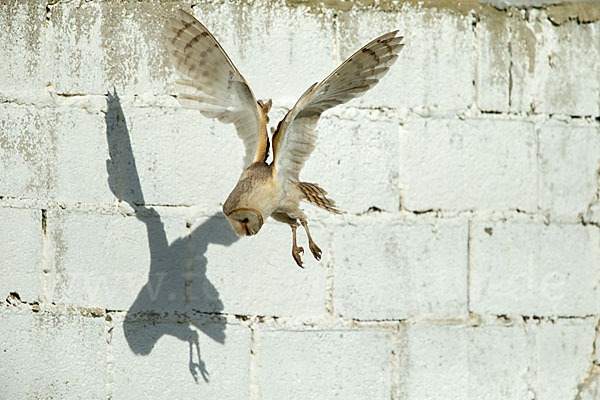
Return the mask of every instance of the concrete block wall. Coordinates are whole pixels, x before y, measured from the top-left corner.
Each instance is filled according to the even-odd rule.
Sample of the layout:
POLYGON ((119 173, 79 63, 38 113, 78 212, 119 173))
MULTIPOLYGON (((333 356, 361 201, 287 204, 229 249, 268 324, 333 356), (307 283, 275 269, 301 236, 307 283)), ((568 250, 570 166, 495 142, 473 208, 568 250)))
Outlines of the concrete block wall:
POLYGON ((476 1, 291 1, 215 2, 20 1, 0 1, 0 263, 0 398, 106 399, 191 398, 240 399, 600 399, 600 100, 600 6, 592 2, 476 1), (219 209, 241 173, 242 147, 232 128, 178 107, 173 85, 176 76, 168 63, 161 35, 166 18, 178 8, 190 9, 217 37, 260 98, 273 98, 272 121, 277 121, 309 85, 321 79, 351 53, 377 35, 399 28, 407 45, 383 82, 363 97, 326 113, 319 124, 319 143, 300 177, 325 187, 344 212, 337 217, 306 206, 314 238, 324 251, 321 263, 306 255, 304 271, 293 264, 289 228, 269 220, 256 238, 236 238, 219 209))

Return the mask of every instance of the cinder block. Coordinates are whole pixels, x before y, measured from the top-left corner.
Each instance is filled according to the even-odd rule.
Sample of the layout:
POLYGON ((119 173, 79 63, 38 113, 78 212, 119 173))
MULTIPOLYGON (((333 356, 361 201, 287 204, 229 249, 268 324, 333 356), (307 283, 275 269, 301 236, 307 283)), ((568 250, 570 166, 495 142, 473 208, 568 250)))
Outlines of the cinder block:
POLYGON ((242 162, 244 153, 242 141, 236 136, 234 125, 226 125, 204 118, 198 111, 181 109, 173 100, 172 107, 146 107, 140 102, 130 98, 120 99, 114 96, 106 96, 106 114, 98 113, 102 117, 93 134, 93 139, 85 143, 76 138, 67 128, 61 136, 62 159, 59 183, 60 196, 68 200, 81 199, 93 202, 114 202, 116 198, 142 203, 164 205, 200 205, 209 210, 217 210, 227 197, 242 172, 242 162), (84 150, 74 161, 65 156, 66 150, 84 146, 90 147, 90 142, 95 144, 94 154, 87 154, 92 150, 84 150), (87 168, 88 174, 84 176, 85 170, 77 172, 83 176, 76 180, 72 180, 73 163, 78 161, 87 168), (91 189, 76 187, 72 182, 89 182, 88 176, 93 177, 91 189))
POLYGON ((115 310, 120 310, 164 312, 183 309, 185 303, 186 261, 185 219, 181 217, 124 217, 120 215, 105 215, 90 213, 52 210, 48 212, 47 230, 54 252, 51 274, 52 278, 49 289, 52 300, 60 304, 91 306, 115 310))
POLYGON ((598 284, 600 280, 600 246, 600 233, 596 227, 579 225, 545 225, 541 223, 512 221, 508 222, 482 222, 473 223, 471 231, 470 254, 470 307, 473 312, 485 314, 503 314, 581 316, 599 313, 600 291, 598 284))
POLYGON ((126 126, 111 131, 109 144, 120 151, 121 163, 114 164, 110 174, 130 174, 129 186, 138 184, 146 204, 176 205, 181 204, 201 206, 210 211, 218 210, 236 184, 241 173, 244 154, 243 143, 237 136, 233 125, 225 125, 219 122, 205 118, 197 111, 174 108, 161 108, 125 106, 121 109, 126 121, 126 126), (121 142, 118 137, 130 137, 131 151, 127 152, 127 143, 121 142), (133 158, 135 165, 127 160, 133 158))
POLYGON ((18 293, 21 299, 26 302, 30 302, 41 299, 43 295, 43 270, 42 262, 43 254, 41 210, 6 208, 0 208, 0 253, 2 254, 0 264, 0 300, 4 299, 12 292, 18 293))
MULTIPOLYGON (((114 85, 119 85, 120 90, 122 82, 114 79, 117 71, 127 71, 130 78, 133 79, 139 59, 136 42, 124 34, 127 30, 122 28, 132 21, 128 17, 121 24, 115 20, 111 21, 108 15, 108 7, 104 7, 99 3, 82 4, 80 8, 75 4, 57 4, 51 8, 50 20, 52 24, 47 23, 44 30, 53 39, 45 44, 45 58, 49 64, 48 70, 45 74, 51 86, 49 89, 56 93, 75 94, 101 94, 114 85), (123 52, 120 58, 109 56, 120 51, 125 46, 130 53, 126 57, 123 52), (109 41, 113 37, 117 40, 109 41)), ((116 7, 113 12, 120 14, 116 7)))
POLYGON ((531 388, 535 386, 536 348, 534 334, 518 326, 505 327, 501 326, 490 326, 482 328, 473 328, 468 331, 468 383, 468 395, 464 398, 477 399, 504 399, 508 398, 517 399, 527 398, 531 396, 531 388))
POLYGON ((509 47, 510 36, 509 19, 506 12, 496 10, 489 7, 480 16, 475 28, 476 34, 477 51, 476 78, 475 82, 476 92, 476 103, 479 109, 486 111, 498 111, 505 112, 509 111, 510 69, 511 61, 509 47))
POLYGON ((3 338, 0 344, 0 376, 2 376, 2 398, 63 398, 67 396, 74 399, 106 399, 106 328, 104 318, 83 317, 78 311, 66 313, 48 310, 35 313, 26 307, 20 309, 9 306, 0 308, 0 334, 3 338))
POLYGON ((468 398, 468 373, 469 347, 468 328, 461 325, 420 325, 401 327, 397 344, 398 366, 396 378, 396 398, 409 400, 426 398, 431 399, 453 399, 460 400, 468 398))
POLYGON ((259 397, 267 399, 300 398, 387 399, 391 398, 392 382, 392 353, 393 349, 390 332, 365 330, 359 331, 268 331, 256 330, 257 351, 255 351, 259 397))
MULTIPOLYGON (((104 113, 100 112, 96 103, 105 103, 99 98, 87 98, 89 104, 81 103, 82 109, 76 106, 52 109, 47 109, 46 114, 51 116, 56 122, 53 133, 55 137, 51 151, 45 154, 51 164, 53 163, 50 192, 51 198, 68 204, 79 203, 100 203, 109 204, 114 203, 116 199, 109 189, 107 170, 107 160, 109 156, 107 141, 107 126, 104 113)), ((45 135, 40 130, 36 135, 45 135)))
POLYGON ((108 153, 104 115, 93 109, 93 99, 87 97, 88 102, 82 100, 81 107, 38 107, 27 105, 4 104, 0 106, 0 112, 6 116, 0 121, 0 161, 3 168, 0 173, 0 193, 6 196, 31 198, 45 200, 51 199, 69 203, 112 203, 116 197, 109 191, 106 170, 106 161, 108 153))
POLYGON ((171 68, 165 49, 163 30, 168 16, 177 6, 173 4, 113 3, 87 3, 83 4, 57 3, 51 7, 50 19, 52 23, 47 29, 47 34, 54 39, 47 44, 47 55, 52 67, 49 74, 55 93, 100 94, 113 87, 124 94, 138 94, 142 93, 163 94, 170 89, 172 83, 164 79, 171 76, 171 68))
POLYGON ((445 220, 419 219, 409 222, 385 215, 374 215, 356 218, 353 223, 335 228, 332 258, 334 262, 334 308, 336 313, 344 317, 364 320, 381 319, 402 319, 414 316, 440 318, 459 317, 467 314, 467 222, 460 220, 445 220))
MULTIPOLYGON (((137 203, 165 205, 200 205, 209 210, 218 210, 236 183, 242 171, 243 143, 237 136, 233 125, 227 125, 205 118, 197 111, 181 109, 174 100, 166 107, 145 107, 141 101, 129 98, 121 99, 111 94, 107 98, 101 125, 93 136, 98 144, 95 156, 87 156, 88 160, 98 159, 94 169, 97 176, 96 185, 103 193, 91 194, 88 198, 93 201, 131 200, 137 203)), ((65 131, 63 149, 72 148, 73 135, 68 135, 65 131)), ((73 190, 64 197, 71 198, 83 197, 73 190)), ((61 175, 66 179, 69 175, 64 171, 61 175)), ((61 163, 68 166, 69 161, 61 163)))
POLYGON ((193 297, 192 304, 194 308, 199 308, 203 303, 202 299, 218 292, 218 301, 207 303, 213 307, 204 311, 214 311, 220 308, 226 313, 241 315, 287 316, 294 317, 317 316, 325 314, 326 298, 327 263, 329 258, 330 233, 319 224, 309 224, 312 237, 323 252, 321 261, 316 261, 310 252, 304 231, 300 226, 298 230, 298 245, 304 248, 304 269, 298 268, 291 255, 291 229, 286 225, 270 220, 264 225, 257 236, 237 238, 224 219, 208 219, 198 219, 192 230, 192 240, 189 250, 198 264, 193 265, 193 273, 205 274, 206 279, 195 280, 190 288, 193 297), (210 282, 215 289, 203 287, 210 282))
POLYGON ((537 394, 539 399, 544 400, 576 398, 584 380, 589 372, 592 361, 591 357, 593 352, 596 320, 588 319, 586 320, 558 320, 553 323, 543 323, 538 328, 538 382, 540 382, 537 394))
POLYGON ((249 388, 250 331, 246 326, 226 324, 216 321, 199 321, 192 319, 184 323, 170 322, 131 322, 117 323, 112 333, 113 375, 112 391, 114 399, 162 399, 166 397, 182 399, 193 398, 214 398, 247 399, 249 388))
POLYGON ((535 342, 534 335, 519 327, 487 326, 473 327, 431 324, 405 327, 401 330, 400 335, 398 354, 399 361, 397 389, 397 397, 405 399, 504 399, 529 398, 529 385, 535 382, 535 342))
POLYGON ((56 172, 55 144, 57 139, 56 130, 57 123, 55 116, 45 110, 27 106, 20 106, 12 104, 0 104, 0 112, 2 116, 0 123, 0 192, 2 196, 47 199, 56 184, 56 172))
POLYGON ((364 11, 358 13, 354 11, 340 12, 337 21, 337 41, 339 45, 339 54, 337 62, 340 63, 364 45, 382 34, 395 30, 405 37, 405 46, 400 53, 398 59, 389 72, 376 87, 352 103, 367 107, 396 107, 407 108, 422 107, 453 111, 467 108, 473 101, 473 82, 474 78, 471 54, 474 40, 470 16, 458 15, 449 10, 422 7, 407 4, 400 12, 364 11))
POLYGON ((35 98, 45 89, 46 77, 44 72, 47 68, 41 56, 43 51, 44 41, 44 34, 43 30, 45 13, 45 7, 43 3, 11 1, 0 4, 0 25, 4 27, 2 39, 0 43, 0 57, 3 61, 0 66, 0 75, 2 79, 0 83, 0 98, 14 98, 17 94, 24 97, 35 98))
POLYGON ((540 207, 560 216, 577 217, 584 214, 590 204, 594 201, 598 185, 598 176, 597 172, 600 167, 600 132, 596 126, 580 126, 558 122, 548 122, 542 126, 539 132, 540 207))
POLYGON ((329 192, 328 196, 334 200, 342 212, 355 213, 364 212, 373 206, 388 211, 395 211, 399 209, 398 167, 399 151, 399 134, 398 121, 394 119, 390 120, 382 116, 371 119, 367 112, 356 111, 354 114, 349 111, 345 114, 352 119, 340 118, 334 115, 320 119, 318 130, 319 137, 314 151, 300 175, 302 180, 317 183, 329 192))
POLYGON ((599 116, 600 110, 599 102, 600 92, 600 75, 591 71, 597 71, 597 67, 600 63, 600 32, 594 24, 578 24, 566 21, 558 26, 552 23, 543 11, 528 10, 529 19, 525 19, 525 11, 518 12, 510 21, 512 34, 511 47, 513 60, 511 74, 513 83, 511 94, 511 111, 534 111, 548 114, 585 115, 599 116))
POLYGON ((515 209, 533 212, 537 210, 536 139, 533 123, 515 120, 478 118, 468 119, 423 119, 413 116, 401 129, 400 183, 403 205, 410 210, 440 209, 457 211, 466 210, 486 210, 497 211, 515 209))

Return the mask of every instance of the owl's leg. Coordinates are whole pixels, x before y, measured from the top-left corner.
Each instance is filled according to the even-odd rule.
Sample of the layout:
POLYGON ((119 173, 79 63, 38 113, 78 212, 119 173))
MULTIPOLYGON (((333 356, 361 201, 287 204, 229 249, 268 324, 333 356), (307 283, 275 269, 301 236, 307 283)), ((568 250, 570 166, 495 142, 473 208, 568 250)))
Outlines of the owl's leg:
POLYGON ((292 230, 292 240, 293 244, 292 251, 292 255, 294 259, 299 267, 304 268, 302 264, 301 254, 303 254, 305 250, 301 247, 297 246, 296 234, 297 224, 295 221, 292 225, 291 223, 290 226, 292 230))
POLYGON ((309 243, 309 247, 312 253, 316 260, 320 260, 321 258, 322 251, 321 250, 315 243, 312 239, 306 220, 301 220, 301 223, 305 230, 308 238, 309 243))

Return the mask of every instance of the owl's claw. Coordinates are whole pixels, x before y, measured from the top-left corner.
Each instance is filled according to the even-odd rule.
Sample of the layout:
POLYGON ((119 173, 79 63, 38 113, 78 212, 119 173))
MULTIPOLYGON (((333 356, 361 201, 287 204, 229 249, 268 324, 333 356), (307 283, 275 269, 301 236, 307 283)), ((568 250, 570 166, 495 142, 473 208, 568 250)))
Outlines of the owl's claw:
POLYGON ((309 243, 309 247, 314 257, 317 261, 320 261, 322 253, 321 249, 311 240, 309 243))
POLYGON ((297 264, 300 268, 304 268, 303 265, 302 259, 301 258, 301 254, 305 253, 303 247, 294 246, 292 250, 292 255, 297 264))
POLYGON ((306 232, 309 243, 309 247, 314 257, 317 261, 321 260, 322 251, 321 250, 315 243, 312 239, 308 226, 306 221, 301 221, 301 223, 304 228, 306 232))

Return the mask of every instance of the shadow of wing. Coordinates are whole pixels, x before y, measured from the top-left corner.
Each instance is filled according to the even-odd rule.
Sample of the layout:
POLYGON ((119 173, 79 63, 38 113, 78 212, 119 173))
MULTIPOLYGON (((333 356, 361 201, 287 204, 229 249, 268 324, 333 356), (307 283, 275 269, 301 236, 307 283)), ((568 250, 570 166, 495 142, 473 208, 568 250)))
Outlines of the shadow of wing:
POLYGON ((120 200, 129 203, 131 206, 144 204, 144 199, 133 153, 129 133, 126 122, 118 95, 115 89, 113 94, 107 92, 107 111, 105 115, 106 131, 110 159, 106 161, 106 166, 108 174, 108 180, 109 186, 114 195, 120 200))
MULTIPOLYGON (((222 312, 224 307, 217 290, 207 277, 207 261, 206 254, 209 243, 228 246, 239 239, 232 231, 221 213, 216 213, 195 227, 190 234, 169 244, 163 220, 156 210, 146 207, 126 121, 116 89, 113 94, 107 93, 106 132, 110 158, 106 163, 109 187, 117 198, 128 203, 136 212, 136 218, 146 226, 151 261, 147 282, 141 289, 127 313, 123 326, 125 338, 134 354, 149 355, 156 343, 164 335, 170 335, 188 343, 190 354, 189 366, 192 376, 196 379, 198 369, 206 381, 208 373, 200 356, 198 336, 192 325, 216 342, 225 343, 226 318, 212 315, 192 319, 193 312, 217 314, 222 312), (198 355, 198 362, 193 361, 194 348, 198 355)), ((118 268, 128 268, 119 264, 118 268)))

